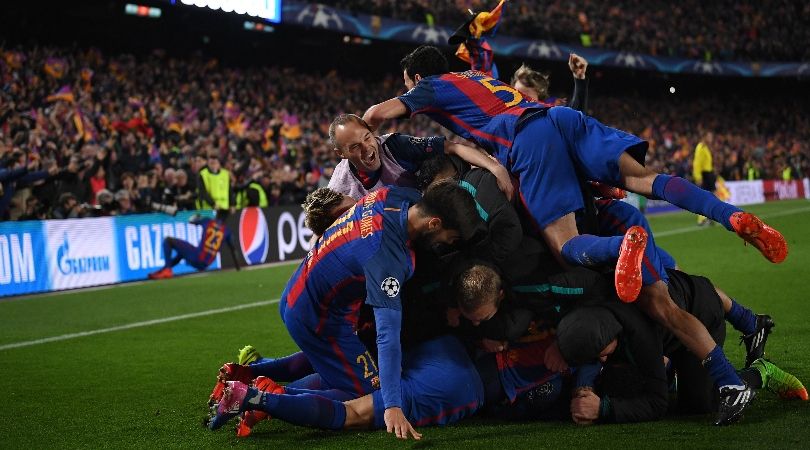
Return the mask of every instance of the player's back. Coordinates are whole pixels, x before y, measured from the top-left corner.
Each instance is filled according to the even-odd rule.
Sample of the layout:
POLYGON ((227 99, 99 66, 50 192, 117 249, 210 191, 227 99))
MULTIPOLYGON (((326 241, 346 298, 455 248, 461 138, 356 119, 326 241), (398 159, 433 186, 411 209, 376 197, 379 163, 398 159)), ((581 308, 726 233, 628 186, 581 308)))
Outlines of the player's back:
POLYGON ((455 72, 423 78, 416 87, 400 98, 410 110, 412 114, 421 113, 425 114, 455 133, 467 139, 473 140, 491 153, 510 148, 517 130, 519 120, 526 112, 544 109, 547 105, 526 97, 512 87, 481 72, 473 71, 455 72))
POLYGON ((203 219, 195 223, 203 227, 202 236, 198 245, 199 259, 208 264, 212 263, 220 250, 223 243, 230 238, 230 234, 225 224, 218 220, 214 219, 203 219))
POLYGON ((407 208, 418 199, 418 192, 411 189, 390 187, 379 189, 364 197, 335 221, 318 240, 290 280, 283 294, 287 309, 302 308, 308 310, 309 320, 322 322, 329 316, 338 316, 350 321, 355 320, 357 311, 366 297, 366 283, 365 274, 371 260, 386 246, 407 247, 407 222, 401 219, 407 216, 407 208))

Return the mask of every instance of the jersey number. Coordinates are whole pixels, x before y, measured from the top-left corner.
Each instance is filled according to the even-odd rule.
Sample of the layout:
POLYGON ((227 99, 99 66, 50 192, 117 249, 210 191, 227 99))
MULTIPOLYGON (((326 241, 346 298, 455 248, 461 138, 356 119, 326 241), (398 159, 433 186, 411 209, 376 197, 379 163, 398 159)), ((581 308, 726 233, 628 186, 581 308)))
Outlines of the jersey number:
POLYGON ((493 84, 496 80, 490 77, 485 77, 477 80, 490 91, 494 94, 501 92, 506 92, 512 95, 512 100, 508 102, 504 101, 506 107, 514 106, 520 103, 524 99, 521 93, 510 86, 501 83, 497 84, 493 84))
POLYGON ((357 356, 356 361, 359 364, 363 363, 364 369, 364 378, 369 378, 375 375, 378 370, 375 362, 373 358, 367 350, 365 353, 357 356), (374 372, 369 371, 369 362, 372 368, 374 372))
POLYGON ((223 231, 216 229, 206 229, 206 234, 204 244, 206 251, 210 253, 217 253, 221 244, 224 235, 223 231))

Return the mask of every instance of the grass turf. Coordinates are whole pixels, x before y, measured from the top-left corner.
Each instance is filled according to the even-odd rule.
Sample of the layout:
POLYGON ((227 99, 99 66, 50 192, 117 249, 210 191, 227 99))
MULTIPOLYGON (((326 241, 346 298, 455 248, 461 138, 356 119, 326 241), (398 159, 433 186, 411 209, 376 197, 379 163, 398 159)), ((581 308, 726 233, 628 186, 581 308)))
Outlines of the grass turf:
MULTIPOLYGON (((423 441, 400 442, 383 432, 326 432, 296 427, 276 421, 259 424, 250 438, 237 440, 230 425, 214 434, 201 427, 206 401, 220 363, 234 359, 238 348, 250 342, 266 356, 284 355, 296 350, 277 314, 277 304, 0 351, 0 390, 5 398, 0 413, 0 448, 84 447, 145 448, 263 447, 350 448, 410 447, 465 448, 524 447, 549 448, 597 446, 605 448, 739 448, 757 444, 777 448, 805 447, 803 435, 810 424, 810 404, 780 401, 772 394, 762 391, 741 424, 724 428, 711 427, 706 416, 669 418, 657 423, 582 427, 569 423, 509 423, 471 419, 447 428, 423 428, 423 441)), ((781 367, 810 382, 810 329, 803 288, 810 278, 809 202, 791 201, 749 207, 786 235, 791 249, 785 264, 769 265, 758 252, 718 226, 697 229, 694 216, 678 213, 650 218, 658 243, 671 252, 686 271, 707 276, 742 303, 773 316, 777 326, 768 343, 768 356, 781 367)), ((0 302, 0 347, 8 344, 128 324, 277 298, 294 267, 290 265, 248 271, 219 273, 96 290, 47 295, 0 302)), ((736 343, 737 333, 730 328, 725 350, 734 364, 743 364, 743 348, 736 343)))

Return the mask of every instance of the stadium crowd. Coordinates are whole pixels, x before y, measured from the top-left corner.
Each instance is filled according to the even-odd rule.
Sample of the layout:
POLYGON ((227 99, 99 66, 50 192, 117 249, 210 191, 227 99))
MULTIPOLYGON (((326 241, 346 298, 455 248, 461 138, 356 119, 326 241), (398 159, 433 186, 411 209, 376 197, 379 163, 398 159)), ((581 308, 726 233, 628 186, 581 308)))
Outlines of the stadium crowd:
MULTIPOLYGON (((345 79, 335 72, 316 74, 275 67, 237 68, 221 67, 216 60, 171 58, 158 51, 140 59, 130 55, 104 55, 96 49, 72 50, 43 47, 1 49, 0 74, 3 88, 0 97, 0 220, 57 218, 195 209, 200 172, 210 156, 216 156, 230 173, 234 193, 254 181, 262 186, 269 205, 300 204, 308 193, 326 184, 338 159, 328 144, 328 125, 338 112, 361 112, 370 105, 403 90, 401 78, 394 69, 390 77, 374 82, 345 79)), ((810 173, 810 114, 799 99, 776 102, 729 101, 710 96, 699 100, 651 101, 643 97, 594 97, 590 113, 610 125, 636 133, 651 141, 650 163, 658 170, 679 174, 688 174, 692 151, 705 130, 715 131, 716 168, 728 180, 747 178, 749 165, 762 177, 779 178, 785 165, 791 165, 794 179, 810 173)), ((436 124, 418 119, 391 123, 386 130, 421 136, 444 133, 436 124)), ((554 85, 557 91, 570 88, 562 79, 554 85)))
MULTIPOLYGON (((504 16, 503 25, 510 35, 664 56, 674 56, 711 60, 739 60, 810 61, 810 51, 804 43, 810 41, 810 4, 794 0, 740 1, 727 0, 708 2, 693 0, 678 2, 627 0, 608 2, 589 0, 576 2, 557 0, 510 0, 509 11, 504 16)), ((368 13, 410 21, 434 23, 446 26, 457 26, 465 16, 467 9, 478 11, 489 10, 498 3, 494 0, 460 0, 441 2, 422 0, 337 0, 333 6, 356 12, 368 13)))

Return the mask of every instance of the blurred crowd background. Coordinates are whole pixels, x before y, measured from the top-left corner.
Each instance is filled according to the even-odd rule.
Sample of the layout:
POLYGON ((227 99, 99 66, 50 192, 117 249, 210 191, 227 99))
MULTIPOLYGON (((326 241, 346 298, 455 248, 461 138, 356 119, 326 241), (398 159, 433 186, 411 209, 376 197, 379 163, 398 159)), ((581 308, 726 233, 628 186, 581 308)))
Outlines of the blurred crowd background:
MULTIPOLYGON (((799 0, 683 0, 675 2, 660 0, 624 0, 612 1, 590 0, 510 0, 502 24, 502 33, 508 35, 663 56, 673 56, 710 60, 781 61, 810 61, 810 2, 799 0)), ((338 0, 324 3, 343 9, 411 21, 433 23, 448 26, 459 26, 468 9, 478 12, 491 9, 497 3, 493 0, 338 0)))
MULTIPOLYGON (((328 125, 339 112, 361 113, 371 105, 405 91, 397 66, 385 67, 384 76, 355 77, 357 66, 373 65, 376 61, 360 58, 328 71, 305 67, 291 68, 262 58, 249 65, 232 65, 201 53, 179 56, 155 49, 135 54, 81 45, 0 44, 0 220, 59 218, 195 209, 200 170, 215 156, 230 173, 233 192, 259 184, 270 206, 301 203, 308 192, 327 184, 337 159, 328 142, 328 125)), ((706 91, 694 96, 649 95, 642 90, 614 92, 592 67, 590 114, 609 125, 638 134, 650 142, 648 164, 661 171, 689 177, 695 144, 709 139, 717 172, 727 180, 783 177, 786 167, 792 179, 810 175, 810 102, 805 92, 771 98, 768 92, 741 91, 734 95, 706 91)), ((808 26, 776 26, 779 20, 807 21, 809 5, 785 1, 743 2, 682 2, 672 7, 656 1, 581 2, 533 2, 514 0, 501 26, 512 34, 522 33, 559 40, 573 38, 578 25, 591 27, 593 41, 637 51, 695 56, 694 50, 741 59, 765 54, 776 59, 807 59, 808 26)), ((480 1, 437 2, 372 0, 364 1, 336 1, 336 6, 422 21, 426 12, 447 23, 456 23, 465 8, 483 9, 480 1)), ((420 136, 446 133, 436 125, 422 118, 389 123, 380 133, 398 132, 420 136)), ((570 96, 571 78, 552 78, 552 92, 562 97, 570 96)))

